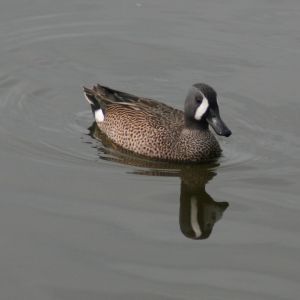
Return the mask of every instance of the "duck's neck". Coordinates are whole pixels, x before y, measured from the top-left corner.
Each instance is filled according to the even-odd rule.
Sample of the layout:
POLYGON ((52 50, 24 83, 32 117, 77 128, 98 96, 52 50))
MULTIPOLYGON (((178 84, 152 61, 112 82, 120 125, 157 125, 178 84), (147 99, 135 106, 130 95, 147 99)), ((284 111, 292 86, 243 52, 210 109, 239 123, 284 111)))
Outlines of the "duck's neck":
POLYGON ((184 123, 185 121, 185 126, 186 128, 202 130, 207 130, 208 128, 208 124, 206 120, 204 120, 198 121, 193 118, 185 117, 184 123))

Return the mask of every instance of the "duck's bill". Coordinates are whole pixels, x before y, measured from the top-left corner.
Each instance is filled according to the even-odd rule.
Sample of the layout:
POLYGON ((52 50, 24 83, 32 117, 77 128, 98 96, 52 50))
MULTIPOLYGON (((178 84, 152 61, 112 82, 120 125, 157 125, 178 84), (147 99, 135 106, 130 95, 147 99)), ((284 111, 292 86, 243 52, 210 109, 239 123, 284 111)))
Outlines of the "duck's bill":
POLYGON ((209 114, 206 119, 207 121, 218 135, 228 137, 232 134, 231 130, 230 130, 220 117, 219 114, 215 114, 209 114))

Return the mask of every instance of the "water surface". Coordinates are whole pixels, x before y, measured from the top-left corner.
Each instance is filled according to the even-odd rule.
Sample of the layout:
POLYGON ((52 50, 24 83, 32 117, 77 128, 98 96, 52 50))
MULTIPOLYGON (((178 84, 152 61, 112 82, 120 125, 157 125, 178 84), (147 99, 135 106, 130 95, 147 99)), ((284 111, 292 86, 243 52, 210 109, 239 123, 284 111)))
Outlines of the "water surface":
POLYGON ((1 299, 203 299, 298 299, 300 295, 299 280, 300 243, 299 236, 299 193, 300 141, 299 137, 300 3, 296 1, 195 1, 94 1, 32 1, 21 2, 3 0, 0 12, 0 161, 1 165, 0 180, 1 193, 0 204, 0 287, 1 299), (82 86, 98 82, 129 92, 161 100, 181 109, 188 88, 194 83, 203 81, 212 85, 218 91, 221 116, 234 134, 228 139, 219 139, 224 152, 219 161, 206 165, 185 167, 153 164, 129 159, 108 150, 104 144, 90 135, 89 128, 93 121, 91 112, 82 95, 82 86))

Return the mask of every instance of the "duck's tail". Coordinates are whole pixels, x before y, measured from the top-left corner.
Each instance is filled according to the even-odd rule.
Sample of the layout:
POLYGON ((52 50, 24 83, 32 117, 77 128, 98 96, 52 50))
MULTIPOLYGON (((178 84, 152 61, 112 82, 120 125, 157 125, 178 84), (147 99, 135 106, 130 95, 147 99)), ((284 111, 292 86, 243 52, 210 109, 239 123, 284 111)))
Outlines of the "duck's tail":
POLYGON ((96 111, 102 108, 101 107, 99 99, 98 99, 96 94, 94 90, 92 89, 86 88, 88 87, 83 87, 84 91, 84 95, 86 100, 91 106, 92 112, 95 113, 95 111, 96 111))

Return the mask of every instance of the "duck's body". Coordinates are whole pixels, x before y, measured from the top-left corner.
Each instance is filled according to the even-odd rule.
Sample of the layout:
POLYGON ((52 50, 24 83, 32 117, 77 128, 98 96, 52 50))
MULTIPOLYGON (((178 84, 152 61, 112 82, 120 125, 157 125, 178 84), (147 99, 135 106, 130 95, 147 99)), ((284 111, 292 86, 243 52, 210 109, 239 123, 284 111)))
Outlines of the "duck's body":
MULTIPOLYGON (((187 110, 191 111, 187 98, 185 112, 171 107, 163 103, 145 98, 141 98, 106 87, 98 85, 91 89, 85 88, 85 95, 87 100, 91 105, 99 129, 111 140, 118 145, 125 149, 141 155, 162 160, 183 161, 203 161, 217 157, 221 154, 221 149, 216 139, 205 124, 199 120, 190 120, 187 110)), ((192 119, 206 113, 203 107, 199 111, 196 117, 196 112, 200 105, 198 101, 195 110, 192 114, 192 119)), ((203 99, 207 100, 205 95, 201 92, 203 99)))

